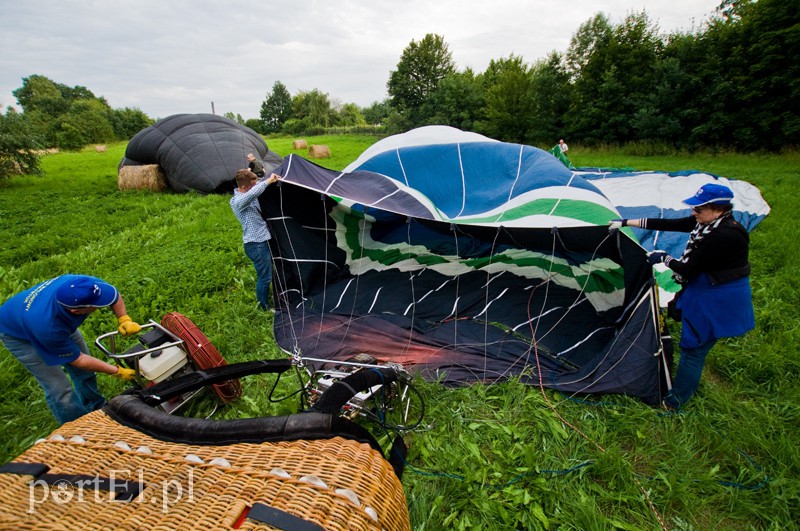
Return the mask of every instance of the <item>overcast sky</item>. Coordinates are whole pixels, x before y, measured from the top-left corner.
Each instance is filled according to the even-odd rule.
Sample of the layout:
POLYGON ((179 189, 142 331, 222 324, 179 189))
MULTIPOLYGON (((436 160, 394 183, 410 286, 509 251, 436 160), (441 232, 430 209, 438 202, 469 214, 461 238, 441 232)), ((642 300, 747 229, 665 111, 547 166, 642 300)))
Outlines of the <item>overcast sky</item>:
POLYGON ((335 102, 366 105, 386 98, 386 82, 408 44, 432 32, 444 36, 459 71, 468 67, 482 73, 491 60, 518 54, 531 64, 554 50, 564 53, 579 26, 600 11, 616 25, 629 13, 645 11, 662 33, 701 28, 721 0, 355 0, 284 2, 265 0, 0 0, 0 106, 17 105, 12 91, 22 86, 22 78, 39 73, 62 85, 86 87, 96 95, 105 97, 113 108, 137 107, 154 119, 178 113, 207 113, 214 101, 216 114, 239 113, 246 119, 258 117, 260 106, 276 81, 282 81, 291 94, 318 89, 335 102))

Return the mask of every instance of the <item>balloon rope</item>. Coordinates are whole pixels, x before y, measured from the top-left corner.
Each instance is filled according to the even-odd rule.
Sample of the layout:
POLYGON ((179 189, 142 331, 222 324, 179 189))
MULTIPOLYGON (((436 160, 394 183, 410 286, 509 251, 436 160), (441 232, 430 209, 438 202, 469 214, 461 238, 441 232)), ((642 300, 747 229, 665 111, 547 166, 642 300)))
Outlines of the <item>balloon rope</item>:
MULTIPOLYGON (((281 262, 280 274, 273 275, 277 280, 278 288, 277 295, 281 303, 287 310, 287 317, 293 343, 292 354, 300 356, 298 336, 295 327, 294 318, 289 306, 290 302, 285 290, 289 288, 285 278, 283 261, 281 262)), ((279 205, 280 218, 283 225, 285 234, 293 257, 295 266, 298 271, 298 280, 300 287, 300 299, 303 300, 302 278, 300 274, 297 257, 286 221, 287 217, 284 208, 284 202, 283 187, 281 183, 278 183, 279 205)), ((277 268, 275 272, 278 273, 277 268)))
MULTIPOLYGON (((588 284, 591 279, 592 272, 590 269, 585 276, 585 280, 578 291, 577 295, 571 304, 566 306, 566 310, 561 316, 539 339, 542 340, 555 330, 573 309, 576 308, 579 302, 584 295, 588 284)), ((588 264, 592 263, 604 242, 611 236, 609 235, 604 238, 595 248, 589 261, 585 262, 588 264)), ((555 255, 555 250, 558 233, 554 229, 553 246, 551 252, 551 271, 555 255)), ((548 275, 548 279, 553 278, 552 274, 548 275)), ((543 304, 542 309, 546 306, 543 304)))
MULTIPOLYGON (((353 317, 358 298, 358 292, 361 273, 353 273, 352 264, 357 261, 362 262, 364 257, 366 233, 368 232, 368 224, 366 212, 364 212, 361 222, 357 224, 359 228, 359 248, 360 256, 356 259, 351 259, 351 265, 350 272, 353 278, 354 284, 354 292, 352 298, 352 303, 348 312, 345 324, 345 330, 342 334, 340 342, 335 352, 341 352, 347 338, 351 324, 356 320, 353 317)), ((349 282, 343 290, 342 295, 344 295, 345 291, 349 290, 350 284, 349 282)), ((327 290, 327 277, 324 282, 323 289, 327 290)), ((325 308, 321 309, 324 313, 325 308)), ((348 249, 344 249, 346 253, 348 249)), ((345 258, 345 263, 348 261, 345 258)))
MULTIPOLYGON (((459 322, 457 305, 460 298, 460 282, 461 274, 459 273, 455 277, 456 285, 456 290, 454 302, 453 341, 454 341, 453 346, 454 350, 458 348, 458 326, 459 322)), ((458 227, 455 223, 451 224, 451 229, 453 233, 455 243, 456 255, 456 260, 461 260, 460 253, 458 233, 458 227)))
POLYGON ((486 374, 488 369, 488 349, 489 343, 488 338, 489 324, 489 309, 488 311, 490 291, 489 287, 491 280, 491 270, 492 260, 496 247, 498 238, 503 227, 499 226, 495 232, 494 238, 492 244, 489 255, 489 261, 486 270, 486 281, 484 293, 484 306, 487 317, 484 322, 484 336, 483 340, 484 350, 484 360, 483 373, 486 374))
POLYGON ((328 250, 329 244, 328 240, 329 236, 328 221, 329 217, 326 207, 325 194, 320 194, 322 209, 322 214, 324 221, 324 245, 325 249, 323 279, 323 288, 321 309, 315 347, 320 344, 324 322, 324 317, 326 305, 327 290, 328 254, 328 250))
MULTIPOLYGON (((404 354, 410 351, 413 342, 414 322, 416 307, 416 300, 414 280, 414 273, 413 268, 409 268, 409 277, 411 292, 411 302, 410 306, 411 314, 410 323, 408 331, 408 338, 406 342, 404 354)), ((406 219, 407 235, 407 255, 411 256, 412 252, 411 233, 411 226, 414 220, 410 217, 406 219)), ((423 274, 425 270, 423 266, 423 274)))

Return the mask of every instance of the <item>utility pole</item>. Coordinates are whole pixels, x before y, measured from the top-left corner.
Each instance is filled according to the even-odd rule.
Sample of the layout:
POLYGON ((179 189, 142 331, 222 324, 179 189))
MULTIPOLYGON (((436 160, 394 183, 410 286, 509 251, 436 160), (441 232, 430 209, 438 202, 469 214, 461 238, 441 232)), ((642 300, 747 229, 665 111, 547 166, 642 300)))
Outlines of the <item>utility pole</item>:
POLYGON ((211 104, 211 108, 212 114, 215 114, 214 102, 212 100, 211 104))

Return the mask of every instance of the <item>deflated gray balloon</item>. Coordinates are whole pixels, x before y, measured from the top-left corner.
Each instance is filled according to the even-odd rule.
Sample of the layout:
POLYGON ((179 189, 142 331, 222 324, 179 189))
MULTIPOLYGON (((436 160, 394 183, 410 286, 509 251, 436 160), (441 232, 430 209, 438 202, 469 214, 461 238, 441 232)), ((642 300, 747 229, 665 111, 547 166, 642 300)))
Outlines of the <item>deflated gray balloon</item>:
POLYGON ((245 155, 252 153, 263 161, 267 174, 282 162, 281 157, 269 150, 267 144, 258 133, 232 120, 212 114, 176 114, 160 120, 139 132, 130 140, 120 166, 133 165, 158 164, 166 176, 170 188, 178 192, 193 190, 205 193, 224 193, 233 191, 236 170, 249 166, 245 155))

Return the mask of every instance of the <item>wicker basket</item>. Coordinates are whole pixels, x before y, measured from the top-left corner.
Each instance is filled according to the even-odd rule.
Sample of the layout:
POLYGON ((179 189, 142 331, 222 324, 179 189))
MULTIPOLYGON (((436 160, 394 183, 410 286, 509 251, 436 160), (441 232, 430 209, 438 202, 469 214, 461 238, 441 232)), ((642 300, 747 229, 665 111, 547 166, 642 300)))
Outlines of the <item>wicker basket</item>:
POLYGON ((366 444, 342 438, 254 444, 244 443, 220 446, 200 446, 164 442, 117 423, 102 411, 96 411, 75 421, 65 424, 22 454, 12 463, 40 463, 49 466, 48 474, 66 478, 48 485, 43 479, 22 473, 0 473, 0 529, 37 529, 181 530, 188 529, 280 529, 248 517, 250 508, 268 506, 330 530, 363 529, 408 530, 410 526, 402 485, 389 464, 380 453, 366 444), (129 501, 115 500, 113 494, 96 488, 94 483, 80 483, 71 475, 105 478, 118 485, 128 481, 143 488, 129 501))

